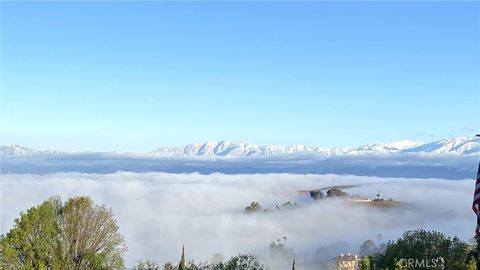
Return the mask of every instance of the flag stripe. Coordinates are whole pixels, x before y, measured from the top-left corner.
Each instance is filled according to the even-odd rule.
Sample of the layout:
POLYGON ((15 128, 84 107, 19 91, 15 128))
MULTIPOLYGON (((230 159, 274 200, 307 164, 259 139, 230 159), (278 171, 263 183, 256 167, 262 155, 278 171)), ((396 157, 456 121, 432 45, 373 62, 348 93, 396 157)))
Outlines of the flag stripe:
POLYGON ((476 182, 473 200, 472 209, 476 215, 477 217, 476 234, 479 235, 480 235, 480 161, 479 163, 479 167, 478 169, 476 182))

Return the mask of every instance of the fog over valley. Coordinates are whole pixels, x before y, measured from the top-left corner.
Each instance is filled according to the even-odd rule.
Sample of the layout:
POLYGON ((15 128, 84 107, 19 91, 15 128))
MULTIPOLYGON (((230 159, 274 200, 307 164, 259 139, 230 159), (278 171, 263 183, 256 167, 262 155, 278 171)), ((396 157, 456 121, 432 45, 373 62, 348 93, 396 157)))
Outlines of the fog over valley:
POLYGON ((241 253, 251 253, 267 259, 269 243, 285 236, 287 248, 292 248, 299 258, 319 255, 317 251, 338 241, 345 241, 347 245, 329 249, 332 257, 345 252, 358 253, 360 244, 367 239, 374 239, 381 233, 384 241, 398 238, 404 230, 420 228, 433 229, 468 240, 473 236, 474 216, 470 209, 473 180, 469 179, 453 181, 441 179, 399 178, 388 178, 327 174, 323 175, 282 173, 254 174, 230 174, 215 173, 206 175, 197 173, 149 173, 118 172, 106 174, 68 173, 38 174, 3 174, 1 183, 2 195, 1 233, 6 233, 19 213, 51 196, 60 195, 63 199, 78 195, 88 195, 97 203, 111 207, 118 220, 121 233, 125 236, 129 250, 126 255, 126 265, 132 265, 139 259, 151 258, 163 263, 167 261, 177 261, 180 248, 184 244, 189 258, 198 261, 210 260, 214 253, 222 253, 225 257, 241 253), (383 198, 401 202, 399 206, 381 207, 332 198, 314 201, 305 191, 334 186, 344 186, 343 190, 349 194, 374 199, 379 190, 383 198), (254 201, 258 202, 263 208, 272 211, 247 214, 243 210, 254 201), (276 209, 275 205, 280 205, 288 201, 297 203, 298 207, 276 209))

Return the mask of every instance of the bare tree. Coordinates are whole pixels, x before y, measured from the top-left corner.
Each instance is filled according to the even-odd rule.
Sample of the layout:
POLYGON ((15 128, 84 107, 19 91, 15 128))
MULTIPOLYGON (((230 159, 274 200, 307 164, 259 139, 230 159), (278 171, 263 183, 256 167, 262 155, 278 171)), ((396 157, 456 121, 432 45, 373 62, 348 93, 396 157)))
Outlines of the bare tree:
POLYGON ((110 209, 103 205, 99 206, 94 204, 89 197, 75 197, 69 199, 63 207, 60 222, 60 226, 67 256, 71 269, 79 270, 94 269, 124 269, 123 255, 126 251, 126 247, 124 239, 119 232, 115 219, 110 209))

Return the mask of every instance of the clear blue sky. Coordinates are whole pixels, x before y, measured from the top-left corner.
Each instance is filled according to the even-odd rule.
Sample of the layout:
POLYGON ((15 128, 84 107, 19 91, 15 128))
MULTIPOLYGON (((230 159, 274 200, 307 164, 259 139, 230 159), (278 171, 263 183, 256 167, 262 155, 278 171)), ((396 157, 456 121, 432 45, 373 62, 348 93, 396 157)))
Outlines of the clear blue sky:
POLYGON ((1 144, 22 144, 39 149, 147 151, 162 145, 173 146, 208 140, 237 140, 261 144, 301 144, 325 146, 350 146, 403 139, 430 141, 446 137, 470 135, 480 131, 480 4, 473 2, 453 3, 414 2, 394 3, 382 2, 342 3, 324 2, 210 2, 206 3, 190 2, 47 2, 1 2, 1 27, 1 144))

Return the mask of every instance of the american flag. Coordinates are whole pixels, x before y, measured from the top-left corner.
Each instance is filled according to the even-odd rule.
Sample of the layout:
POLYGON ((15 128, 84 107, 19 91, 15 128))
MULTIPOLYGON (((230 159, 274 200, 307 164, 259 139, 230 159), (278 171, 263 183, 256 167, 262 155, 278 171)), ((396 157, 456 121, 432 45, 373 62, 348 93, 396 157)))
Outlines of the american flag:
POLYGON ((474 196, 472 208, 475 213, 477 217, 476 234, 476 235, 480 235, 480 162, 476 180, 476 184, 474 194, 474 196))

